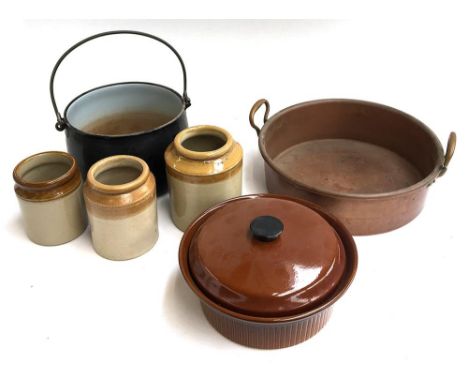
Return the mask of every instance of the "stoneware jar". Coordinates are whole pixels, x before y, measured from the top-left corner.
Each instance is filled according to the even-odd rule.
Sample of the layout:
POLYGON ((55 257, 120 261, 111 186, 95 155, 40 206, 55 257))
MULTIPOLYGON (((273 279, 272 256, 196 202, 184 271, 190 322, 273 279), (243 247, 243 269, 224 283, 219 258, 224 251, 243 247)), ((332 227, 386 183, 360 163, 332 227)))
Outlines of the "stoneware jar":
POLYGON ((322 209, 307 201, 279 195, 264 194, 237 197, 222 203, 204 212, 188 227, 182 239, 179 251, 179 262, 184 279, 200 300, 204 314, 212 326, 224 336, 240 344, 252 347, 270 349, 291 346, 306 340, 321 330, 330 317, 333 305, 345 292, 353 280, 357 267, 357 252, 352 236, 342 224, 322 209))
POLYGON ((59 245, 72 240, 80 235, 85 229, 87 225, 86 213, 82 196, 82 182, 81 175, 75 160, 72 156, 64 152, 54 151, 37 153, 21 161, 15 168, 13 172, 13 177, 16 183, 15 190, 22 213, 25 230, 31 241, 41 245, 59 245))
POLYGON ((156 197, 156 184, 155 179, 146 162, 138 157, 123 155, 118 155, 102 159, 94 164, 88 172, 84 192, 86 206, 90 223, 93 246, 97 253, 103 257, 113 260, 128 260, 142 255, 154 246, 158 237, 156 197))
POLYGON ((171 145, 166 149, 165 156, 167 176, 170 193, 171 216, 176 226, 183 231, 187 228, 190 223, 202 212, 218 203, 241 194, 242 190, 242 157, 243 153, 240 144, 234 141, 230 133, 220 127, 205 125, 200 125, 181 131, 176 137, 171 145))

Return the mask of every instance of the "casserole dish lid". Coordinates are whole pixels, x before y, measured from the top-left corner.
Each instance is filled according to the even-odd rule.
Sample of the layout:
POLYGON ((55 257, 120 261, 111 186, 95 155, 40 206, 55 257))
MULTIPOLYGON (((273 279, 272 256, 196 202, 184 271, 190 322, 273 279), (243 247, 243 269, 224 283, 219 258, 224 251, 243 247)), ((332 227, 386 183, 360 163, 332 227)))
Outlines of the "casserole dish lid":
POLYGON ((263 195, 249 198, 234 199, 216 207, 209 213, 193 234, 188 249, 188 261, 190 272, 194 280, 202 292, 213 301, 229 309, 245 314, 262 317, 277 317, 304 312, 318 306, 334 293, 345 271, 346 255, 342 241, 332 225, 308 204, 301 204, 299 200, 284 199, 277 196, 263 195))

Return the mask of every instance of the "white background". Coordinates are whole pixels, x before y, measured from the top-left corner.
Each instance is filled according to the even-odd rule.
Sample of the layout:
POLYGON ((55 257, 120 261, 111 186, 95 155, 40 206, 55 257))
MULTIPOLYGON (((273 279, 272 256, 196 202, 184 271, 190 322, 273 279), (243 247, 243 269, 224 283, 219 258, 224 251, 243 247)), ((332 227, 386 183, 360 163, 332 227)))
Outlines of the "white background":
MULTIPOLYGON (((267 380, 272 381, 332 380, 347 379, 364 381, 427 380, 467 381, 468 317, 467 306, 468 278, 466 178, 467 174, 468 79, 467 28, 465 21, 379 20, 371 21, 27 21, 10 30, 2 56, 2 140, 0 182, 2 222, 0 264, 0 381, 143 381, 189 379, 209 381, 267 380), (196 298, 184 283, 178 271, 177 250, 181 234, 170 221, 167 196, 158 200, 160 239, 154 248, 142 257, 126 262, 110 262, 93 253, 88 231, 69 244, 51 248, 34 245, 24 236, 10 172, 18 161, 31 154, 47 150, 65 150, 65 134, 57 132, 48 93, 49 73, 61 53, 76 41, 99 31, 122 28, 143 30, 168 40, 182 55, 188 71, 188 93, 193 103, 187 112, 190 125, 214 124, 228 129, 244 148, 244 193, 265 192, 262 158, 258 151, 255 133, 248 124, 248 111, 257 98, 268 97, 273 113, 298 102, 320 98, 339 97, 364 99, 387 104, 414 115, 432 128, 444 145, 451 130, 458 132, 458 146, 447 174, 431 186, 425 209, 416 220, 395 232, 356 239, 360 257, 359 271, 348 293, 335 305, 334 313, 325 328, 309 341, 291 348, 269 351, 245 348, 222 337, 205 321, 196 298)), ((110 37, 79 50, 67 60, 57 76, 57 93, 60 110, 78 93, 100 84, 128 80, 143 80, 163 83, 181 92, 181 75, 176 60, 166 48, 137 37, 110 37)))

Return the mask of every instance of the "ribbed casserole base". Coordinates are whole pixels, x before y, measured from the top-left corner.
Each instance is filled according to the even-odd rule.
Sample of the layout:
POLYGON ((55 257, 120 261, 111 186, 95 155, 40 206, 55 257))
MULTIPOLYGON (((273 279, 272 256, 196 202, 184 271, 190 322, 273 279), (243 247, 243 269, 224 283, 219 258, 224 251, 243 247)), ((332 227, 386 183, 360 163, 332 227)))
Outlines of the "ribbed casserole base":
POLYGON ((322 329, 328 320, 332 312, 332 306, 306 318, 297 321, 278 323, 261 323, 242 320, 234 318, 218 311, 201 302, 203 312, 210 323, 217 331, 227 338, 242 345, 255 348, 266 349, 277 349, 292 346, 300 343, 310 338, 322 329))

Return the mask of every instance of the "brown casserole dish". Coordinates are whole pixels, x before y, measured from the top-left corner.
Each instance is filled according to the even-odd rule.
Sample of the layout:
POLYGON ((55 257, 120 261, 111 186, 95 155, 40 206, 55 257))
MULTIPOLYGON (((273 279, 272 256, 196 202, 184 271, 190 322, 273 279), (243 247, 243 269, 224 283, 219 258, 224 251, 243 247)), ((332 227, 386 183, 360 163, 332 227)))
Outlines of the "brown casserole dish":
POLYGON ((191 224, 183 236, 179 251, 179 263, 184 278, 191 289, 200 299, 204 314, 214 328, 229 339, 246 346, 269 349, 291 346, 306 340, 319 331, 326 323, 331 313, 332 306, 345 292, 354 278, 357 266, 357 252, 352 236, 340 222, 310 202, 289 197, 264 194, 237 197, 222 203, 206 211, 191 224))

